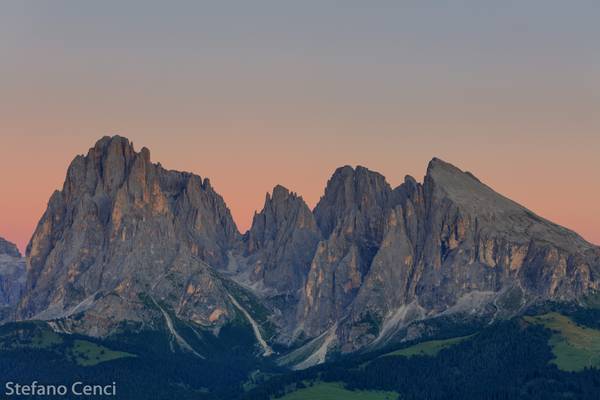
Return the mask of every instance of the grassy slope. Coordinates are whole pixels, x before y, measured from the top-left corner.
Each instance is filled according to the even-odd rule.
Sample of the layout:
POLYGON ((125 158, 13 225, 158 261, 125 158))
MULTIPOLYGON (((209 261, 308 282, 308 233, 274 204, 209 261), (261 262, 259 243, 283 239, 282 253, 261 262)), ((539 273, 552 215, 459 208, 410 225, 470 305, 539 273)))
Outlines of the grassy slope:
POLYGON ((549 343, 551 346, 555 357, 553 361, 561 370, 568 371, 580 371, 587 367, 600 367, 600 331, 578 325, 569 318, 563 315, 553 312, 541 315, 524 317, 527 322, 542 325, 554 332, 549 343))
POLYGON ((46 349, 63 344, 61 336, 48 329, 43 329, 38 327, 39 324, 33 323, 25 323, 23 328, 12 331, 4 326, 0 330, 0 349, 13 350, 22 348, 41 349, 46 349))
POLYGON ((53 351, 63 354, 79 365, 84 366, 89 366, 96 365, 100 363, 126 357, 135 357, 135 355, 129 353, 118 351, 114 351, 109 348, 86 340, 78 339, 71 340, 68 336, 66 338, 54 332, 43 324, 37 323, 25 323, 22 328, 15 331, 0 332, 0 350, 35 349, 41 349, 53 351))
POLYGON ((417 355, 435 356, 443 349, 459 343, 471 337, 472 335, 468 336, 464 336, 441 340, 435 340, 423 342, 417 344, 409 347, 398 350, 386 354, 383 356, 402 356, 409 357, 417 355))
POLYGON ((115 351, 103 346, 84 340, 75 340, 71 349, 71 353, 74 360, 77 364, 84 366, 89 366, 96 365, 100 363, 114 360, 127 357, 135 357, 135 355, 128 353, 119 351, 115 351))
POLYGON ((398 394, 394 392, 374 391, 351 391, 347 390, 339 383, 321 382, 323 383, 318 383, 313 386, 297 390, 286 395, 280 398, 282 400, 394 400, 398 398, 398 394))

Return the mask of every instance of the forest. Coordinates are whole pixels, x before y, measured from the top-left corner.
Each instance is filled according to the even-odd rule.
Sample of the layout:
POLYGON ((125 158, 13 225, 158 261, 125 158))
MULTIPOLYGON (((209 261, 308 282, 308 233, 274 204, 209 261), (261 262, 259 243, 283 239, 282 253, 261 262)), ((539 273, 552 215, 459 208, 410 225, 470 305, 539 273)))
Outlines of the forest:
MULTIPOLYGON (((543 325, 528 322, 527 316, 484 326, 458 327, 454 330, 446 326, 429 351, 426 343, 408 342, 369 353, 338 357, 333 361, 301 371, 291 371, 278 366, 270 360, 259 360, 245 346, 231 347, 205 360, 189 354, 171 352, 162 333, 149 332, 121 336, 118 341, 103 341, 75 335, 60 335, 48 333, 40 324, 11 324, 0 327, 0 380, 27 383, 44 377, 44 384, 61 384, 79 380, 102 384, 117 382, 117 399, 215 399, 261 400, 281 398, 304 388, 329 382, 352 391, 383 391, 397 394, 397 399, 491 399, 597 399, 600 391, 600 373, 599 369, 586 367, 576 371, 565 371, 556 364, 552 338, 558 333, 543 325), (413 349, 426 349, 422 353, 413 349)), ((562 310, 578 328, 594 333, 598 323, 596 310, 575 308, 562 310)), ((245 333, 233 330, 227 334, 232 343, 244 338, 245 333)))

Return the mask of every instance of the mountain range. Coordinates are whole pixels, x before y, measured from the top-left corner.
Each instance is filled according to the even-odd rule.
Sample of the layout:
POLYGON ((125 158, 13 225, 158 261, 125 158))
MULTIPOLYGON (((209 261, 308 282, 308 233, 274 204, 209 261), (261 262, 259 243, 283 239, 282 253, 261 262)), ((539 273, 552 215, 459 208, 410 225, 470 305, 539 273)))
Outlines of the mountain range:
POLYGON ((281 365, 303 370, 337 355, 373 350, 429 334, 439 318, 490 323, 520 315, 532 307, 550 302, 577 302, 600 288, 600 248, 499 194, 471 174, 437 158, 431 159, 422 183, 408 175, 400 186, 392 187, 381 174, 362 167, 341 166, 333 173, 318 204, 311 210, 301 196, 279 185, 266 195, 263 209, 255 214, 249 231, 240 234, 223 198, 214 189, 208 179, 189 173, 168 170, 151 160, 148 148, 137 151, 128 139, 118 136, 101 138, 85 155, 77 156, 69 166, 63 188, 53 194, 26 250, 26 273, 21 273, 24 263, 15 248, 0 241, 0 305, 5 306, 4 319, 47 321, 54 331, 106 339, 124 333, 167 329, 174 349, 202 358, 207 356, 184 336, 181 326, 200 335, 208 333, 216 337, 231 324, 242 323, 253 333, 256 354, 273 358, 281 365))

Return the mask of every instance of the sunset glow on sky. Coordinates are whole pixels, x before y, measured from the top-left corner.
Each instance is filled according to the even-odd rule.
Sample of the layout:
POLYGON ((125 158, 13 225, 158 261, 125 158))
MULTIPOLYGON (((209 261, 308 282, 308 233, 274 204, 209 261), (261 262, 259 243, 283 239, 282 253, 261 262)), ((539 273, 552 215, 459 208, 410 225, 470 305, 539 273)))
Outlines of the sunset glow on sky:
POLYGON ((436 6, 434 2, 359 2, 228 2, 220 5, 198 2, 101 2, 7 2, 0 16, 0 86, 0 235, 24 248, 53 190, 61 188, 69 162, 78 154, 84 154, 100 137, 117 133, 151 150, 152 160, 170 169, 187 170, 208 178, 230 207, 241 232, 248 228, 254 211, 262 208, 265 193, 279 183, 300 194, 314 207, 334 169, 344 164, 363 165, 384 174, 393 187, 401 183, 407 173, 422 181, 428 161, 435 156, 470 171, 491 187, 544 217, 579 232, 586 239, 600 245, 600 23, 600 9, 596 2, 537 1, 521 2, 466 1, 464 7, 436 6))

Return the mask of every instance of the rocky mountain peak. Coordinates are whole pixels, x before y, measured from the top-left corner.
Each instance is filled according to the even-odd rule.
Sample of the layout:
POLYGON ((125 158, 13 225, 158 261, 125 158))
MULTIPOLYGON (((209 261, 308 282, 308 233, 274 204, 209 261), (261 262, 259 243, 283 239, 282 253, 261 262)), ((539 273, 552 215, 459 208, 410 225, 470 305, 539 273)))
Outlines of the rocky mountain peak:
POLYGON ((151 163, 149 150, 136 151, 128 139, 118 136, 101 138, 84 156, 77 156, 70 165, 62 191, 55 192, 28 245, 28 272, 27 293, 19 305, 19 313, 22 318, 50 319, 63 317, 88 309, 105 307, 110 303, 116 314, 107 319, 84 319, 79 322, 90 325, 96 334, 103 334, 124 319, 141 320, 144 312, 137 296, 146 292, 160 298, 170 292, 171 299, 198 291, 198 296, 179 304, 178 312, 191 315, 203 323, 210 323, 211 307, 220 307, 219 316, 227 317, 227 297, 207 269, 207 264, 218 270, 228 264, 227 252, 239 239, 239 234, 231 215, 221 196, 214 191, 209 181, 193 174, 166 170, 160 165, 151 163), (106 293, 118 294, 105 298, 106 293))
POLYGON ((429 173, 435 170, 445 170, 457 173, 462 173, 462 171, 458 168, 451 164, 437 157, 433 157, 429 162, 427 168, 427 173, 429 173))
POLYGON ((106 136, 101 139, 88 151, 87 155, 78 155, 71 163, 68 169, 63 191, 65 196, 80 196, 86 193, 93 196, 102 193, 113 197, 117 191, 127 180, 132 175, 132 184, 142 184, 135 181, 145 177, 150 171, 150 151, 144 147, 139 153, 135 151, 133 144, 126 138, 119 136, 106 136))
POLYGON ((312 335, 330 327, 343 314, 345 309, 354 299, 359 289, 384 236, 386 219, 393 196, 392 189, 381 174, 360 166, 355 168, 344 166, 336 170, 327 184, 324 195, 313 211, 324 239, 319 245, 312 261, 299 312, 299 319, 303 321, 303 329, 306 334, 312 335))
POLYGON ((337 226, 341 226, 344 219, 350 222, 348 218, 353 218, 354 215, 368 213, 372 214, 385 208, 389 200, 391 189, 384 176, 361 166, 354 168, 345 166, 337 169, 328 182, 323 196, 315 207, 314 212, 317 222, 325 237, 329 237, 337 226))
POLYGON ((8 255, 8 256, 20 258, 21 254, 17 247, 14 243, 12 243, 1 237, 0 238, 0 255, 8 255))
MULTIPOLYGON (((281 185, 276 185, 273 189, 272 193, 272 198, 274 202, 277 202, 282 201, 286 199, 290 196, 290 192, 288 189, 281 185)), ((293 197, 297 197, 295 193, 292 194, 293 197)), ((268 193, 267 192, 267 197, 271 197, 268 193)))
POLYGON ((316 223, 310 210, 302 198, 295 193, 280 185, 276 185, 271 193, 266 194, 265 202, 262 210, 254 216, 251 228, 248 233, 248 250, 251 252, 263 246, 268 240, 276 240, 278 236, 288 234, 289 230, 298 229, 303 229, 316 230, 316 223))
POLYGON ((465 172, 451 164, 434 157, 429 164, 424 183, 427 189, 432 190, 435 195, 439 197, 446 197, 461 207, 465 211, 481 214, 518 213, 522 213, 528 210, 509 199, 499 194, 483 183, 470 172, 465 172))
POLYGON ((268 287, 280 292, 295 293, 303 284, 315 248, 320 238, 320 233, 313 214, 302 198, 281 185, 276 185, 271 194, 267 194, 264 206, 260 213, 255 214, 251 227, 246 236, 246 254, 250 256, 248 262, 252 267, 251 279, 255 281, 260 280, 268 287))
POLYGON ((271 192, 266 194, 263 209, 259 214, 255 214, 255 217, 260 214, 278 219, 287 219, 289 215, 294 213, 296 209, 305 207, 308 208, 302 198, 295 193, 290 191, 282 185, 276 185, 271 192))
POLYGON ((459 214, 464 222, 477 223, 480 229, 493 232, 497 235, 509 233, 512 238, 524 241, 535 239, 543 240, 564 248, 576 246, 583 248, 590 246, 575 233, 553 223, 537 215, 528 209, 508 198, 498 193, 469 172, 465 172, 449 163, 435 158, 430 162, 424 181, 424 190, 427 194, 430 204, 439 203, 452 208, 459 214))

